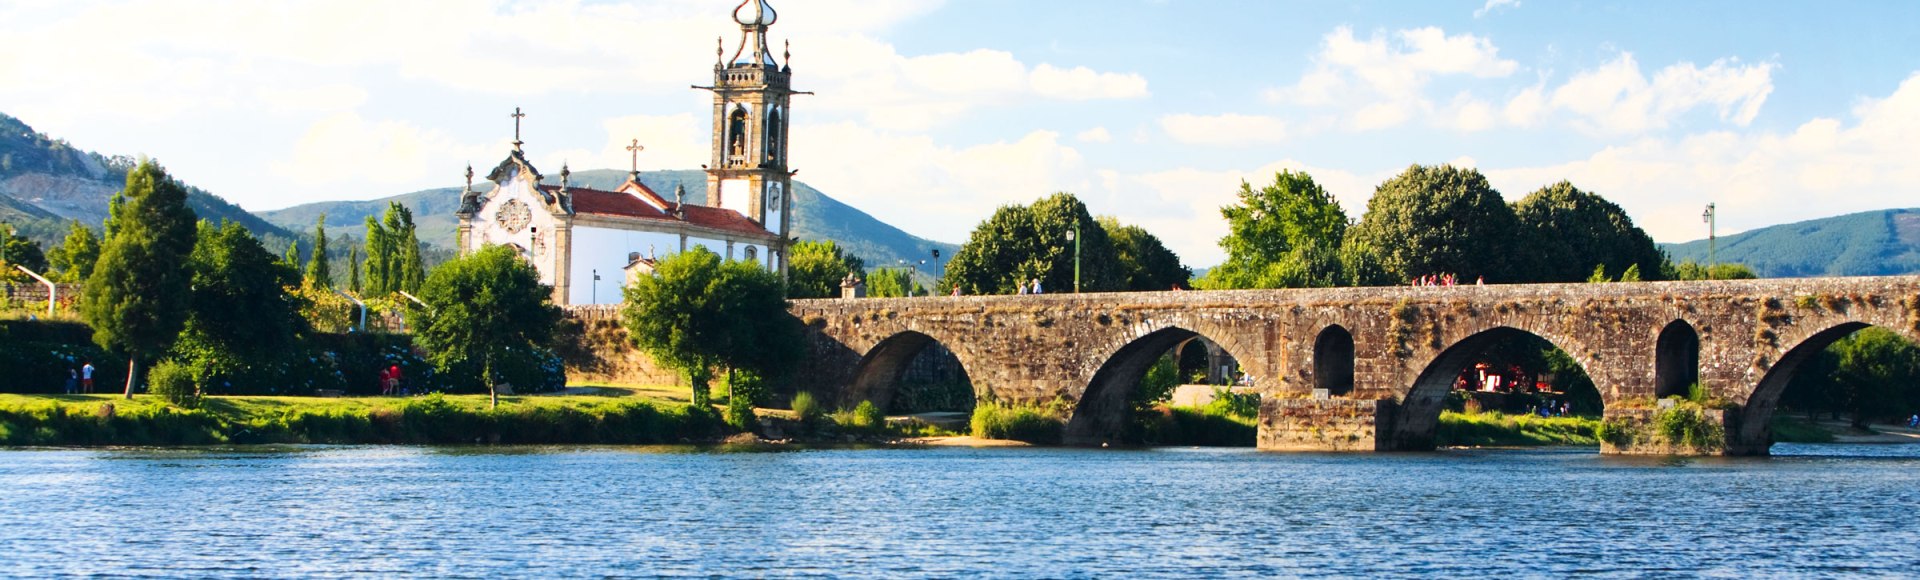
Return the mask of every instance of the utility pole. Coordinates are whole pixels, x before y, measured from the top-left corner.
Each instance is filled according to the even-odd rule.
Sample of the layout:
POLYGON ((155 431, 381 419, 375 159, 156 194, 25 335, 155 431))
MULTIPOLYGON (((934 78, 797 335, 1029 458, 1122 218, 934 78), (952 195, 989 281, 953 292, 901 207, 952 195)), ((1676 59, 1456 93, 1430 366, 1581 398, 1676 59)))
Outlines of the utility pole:
POLYGON ((1714 203, 1708 203, 1702 215, 1703 220, 1709 227, 1709 261, 1707 273, 1707 278, 1712 280, 1712 272, 1713 268, 1716 264, 1715 248, 1716 240, 1715 234, 1716 218, 1716 208, 1714 203))

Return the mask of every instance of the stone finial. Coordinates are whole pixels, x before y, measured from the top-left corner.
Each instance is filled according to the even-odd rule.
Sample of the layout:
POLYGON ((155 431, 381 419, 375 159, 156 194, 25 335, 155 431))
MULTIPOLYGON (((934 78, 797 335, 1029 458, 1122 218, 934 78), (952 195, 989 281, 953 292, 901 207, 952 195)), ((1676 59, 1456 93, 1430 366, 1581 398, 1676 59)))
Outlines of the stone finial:
POLYGON ((866 289, 863 280, 854 273, 850 272, 842 279, 842 299, 849 299, 864 298, 866 294, 866 289))

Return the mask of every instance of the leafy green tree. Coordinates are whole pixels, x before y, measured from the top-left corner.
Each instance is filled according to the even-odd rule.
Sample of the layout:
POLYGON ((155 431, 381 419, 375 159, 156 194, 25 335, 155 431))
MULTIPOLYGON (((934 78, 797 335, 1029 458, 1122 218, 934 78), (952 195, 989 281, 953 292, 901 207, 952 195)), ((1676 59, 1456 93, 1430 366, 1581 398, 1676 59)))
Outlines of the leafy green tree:
POLYGON ((95 341, 103 348, 129 356, 129 372, 125 394, 131 399, 140 358, 155 358, 167 352, 185 324, 192 279, 188 261, 195 243, 196 218, 186 204, 186 190, 154 162, 145 161, 128 173, 123 196, 127 200, 114 220, 113 233, 104 244, 99 261, 85 285, 81 305, 82 315, 93 328, 95 341))
POLYGON ((1853 427, 1863 429, 1874 419, 1905 416, 1915 410, 1917 390, 1920 390, 1920 348, 1891 330, 1874 327, 1859 331, 1834 343, 1803 365, 1783 396, 1783 403, 1810 411, 1816 409, 1848 413, 1853 427))
POLYGON ((1611 278, 1625 281, 1624 270, 1637 268, 1638 273, 1659 273, 1666 258, 1647 234, 1635 225, 1623 209, 1599 195, 1580 190, 1566 180, 1536 191, 1512 206, 1520 227, 1520 247, 1526 250, 1512 253, 1526 260, 1513 265, 1525 269, 1523 280, 1534 282, 1575 282, 1584 279, 1595 265, 1612 265, 1613 269, 1605 273, 1611 278))
POLYGON ((1663 269, 1663 277, 1667 279, 1691 281, 1702 280, 1725 280, 1756 279, 1757 275, 1751 268, 1743 264, 1729 263, 1716 264, 1710 267, 1688 260, 1663 269))
POLYGON ((192 288, 188 319, 173 351, 175 359, 190 363, 202 392, 220 392, 228 385, 253 392, 287 384, 290 357, 301 356, 300 339, 308 330, 306 321, 300 314, 300 299, 286 290, 298 282, 298 273, 275 258, 244 226, 225 220, 219 227, 201 220, 191 260, 192 288))
POLYGON ((1388 273, 1401 282, 1429 274, 1455 274, 1460 280, 1525 281, 1509 258, 1515 251, 1517 221, 1512 210, 1477 170, 1413 165, 1399 175, 1378 186, 1361 221, 1353 226, 1350 241, 1365 244, 1388 273))
POLYGON ((414 333, 416 344, 425 349, 439 376, 462 383, 483 383, 490 395, 490 404, 497 406, 498 385, 503 382, 534 390, 549 382, 543 374, 543 361, 560 320, 560 309, 551 303, 551 289, 540 282, 537 270, 507 246, 490 246, 467 256, 455 259, 437 268, 423 285, 419 296, 427 307, 412 306, 410 312, 416 324, 414 333))
POLYGON ((90 276, 101 250, 101 240, 92 230, 76 220, 69 223, 69 231, 62 244, 47 253, 49 266, 56 273, 52 277, 58 281, 70 283, 82 282, 90 276))
POLYGON ((25 277, 25 275, 14 268, 15 264, 45 275, 47 268, 47 259, 38 243, 21 235, 9 225, 0 223, 0 268, 4 268, 6 272, 0 272, 0 277, 10 278, 14 276, 25 277))
POLYGON ((903 268, 877 268, 866 278, 867 288, 867 296, 877 298, 908 297, 910 291, 913 296, 928 296, 928 290, 912 279, 910 270, 903 268))
POLYGON ((297 240, 289 240, 287 248, 282 257, 283 264, 298 271, 299 265, 299 252, 297 240))
POLYGON ((977 227, 947 265, 946 276, 937 286, 944 289, 957 286, 966 294, 1015 294, 1020 285, 1035 279, 1041 279, 1043 290, 1051 292, 1072 291, 1075 274, 1075 243, 1068 240, 1068 233, 1078 231, 1080 250, 1080 276, 1082 289, 1088 291, 1109 291, 1122 289, 1118 261, 1106 231, 1088 213, 1085 206, 1071 194, 1062 192, 1040 200, 1029 206, 1011 205, 1002 207, 977 227))
POLYGON ((1242 181, 1236 204, 1221 208, 1222 216, 1228 221, 1230 233, 1218 242, 1227 253, 1227 260, 1209 271, 1199 283, 1202 287, 1214 289, 1326 286, 1335 284, 1340 276, 1324 276, 1329 269, 1328 254, 1333 253, 1332 270, 1339 273, 1337 250, 1348 226, 1348 218, 1336 200, 1304 172, 1280 171, 1273 183, 1256 190, 1248 182, 1242 181))
POLYGON ((842 249, 833 241, 809 241, 797 242, 789 247, 789 272, 788 297, 796 299, 823 298, 839 297, 841 290, 841 283, 849 273, 865 278, 864 262, 858 257, 843 253, 842 249))
POLYGON ((317 219, 314 235, 314 244, 305 273, 304 283, 309 286, 320 288, 332 288, 331 272, 328 257, 328 242, 325 231, 325 214, 323 213, 317 219))
POLYGON ((1114 217, 1101 217, 1098 221, 1105 230, 1115 251, 1120 281, 1120 289, 1131 291, 1151 291, 1168 290, 1176 286, 1185 287, 1192 276, 1191 270, 1181 264, 1179 257, 1164 245, 1161 240, 1143 228, 1133 225, 1121 225, 1114 217))
POLYGON ((366 222, 367 233, 365 266, 366 270, 366 290, 369 295, 382 296, 398 291, 415 292, 426 276, 421 251, 411 210, 397 202, 390 202, 381 220, 368 215, 366 222))
POLYGON ((781 295, 782 287, 778 275, 748 261, 726 260, 699 246, 657 262, 654 275, 639 278, 626 291, 623 321, 635 345, 661 363, 684 372, 693 391, 693 404, 703 407, 710 404, 709 387, 714 369, 746 370, 761 378, 781 375, 801 354, 800 323, 788 313, 788 303, 781 295))
POLYGON ((349 269, 349 290, 357 294, 362 292, 362 265, 359 250, 359 246, 353 245, 349 245, 348 267, 349 269))

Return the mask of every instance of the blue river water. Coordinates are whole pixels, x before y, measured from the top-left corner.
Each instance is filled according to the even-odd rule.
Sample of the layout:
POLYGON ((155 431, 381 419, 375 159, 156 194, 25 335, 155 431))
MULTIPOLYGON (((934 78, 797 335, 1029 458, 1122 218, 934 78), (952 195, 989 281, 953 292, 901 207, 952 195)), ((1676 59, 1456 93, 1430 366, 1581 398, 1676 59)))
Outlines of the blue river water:
POLYGON ((1920 445, 1781 445, 1771 459, 1602 458, 1589 450, 1457 450, 1426 454, 1277 454, 1235 449, 841 449, 739 452, 674 448, 495 448, 341 447, 0 451, 0 576, 117 575, 179 577, 581 577, 636 576, 805 577, 1524 576, 1913 576, 1920 573, 1920 445))

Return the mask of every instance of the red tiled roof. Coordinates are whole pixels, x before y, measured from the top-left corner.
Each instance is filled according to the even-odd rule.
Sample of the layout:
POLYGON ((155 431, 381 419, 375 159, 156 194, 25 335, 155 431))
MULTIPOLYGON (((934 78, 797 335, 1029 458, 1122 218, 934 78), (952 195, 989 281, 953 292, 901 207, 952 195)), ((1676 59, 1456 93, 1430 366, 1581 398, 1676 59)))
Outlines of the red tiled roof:
MULTIPOLYGON (((734 210, 686 204, 684 221, 671 214, 676 205, 666 201, 667 211, 662 211, 629 193, 570 187, 567 191, 571 196, 575 213, 619 218, 687 224, 745 235, 760 237, 777 236, 734 210)), ((552 193, 559 190, 558 186, 541 185, 541 191, 552 193)))

